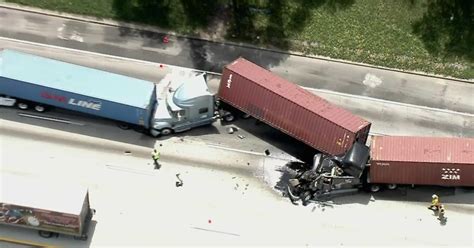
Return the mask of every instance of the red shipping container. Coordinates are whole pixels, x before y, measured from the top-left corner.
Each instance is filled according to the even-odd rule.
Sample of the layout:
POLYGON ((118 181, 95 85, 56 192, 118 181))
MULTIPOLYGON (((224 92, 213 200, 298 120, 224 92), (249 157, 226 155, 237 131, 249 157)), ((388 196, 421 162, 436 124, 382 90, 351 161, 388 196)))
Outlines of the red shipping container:
POLYGON ((474 186, 474 139, 470 138, 416 137, 392 136, 377 136, 372 138, 370 170, 370 180, 372 183, 405 184, 435 185, 446 186, 474 186))
POLYGON ((288 81, 265 69, 242 58, 240 58, 225 67, 221 79, 218 96, 221 100, 244 112, 297 139, 322 152, 332 155, 339 155, 345 153, 357 139, 364 144, 367 139, 371 123, 353 114, 346 110, 336 106, 293 83, 288 81))

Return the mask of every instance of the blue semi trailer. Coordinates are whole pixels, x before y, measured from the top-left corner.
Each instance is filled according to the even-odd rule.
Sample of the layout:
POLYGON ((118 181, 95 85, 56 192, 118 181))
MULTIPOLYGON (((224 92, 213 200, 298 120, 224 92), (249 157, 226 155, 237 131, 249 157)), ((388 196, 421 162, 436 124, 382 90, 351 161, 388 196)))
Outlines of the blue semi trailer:
POLYGON ((57 107, 101 117, 145 128, 152 136, 165 135, 212 123, 216 119, 214 96, 209 92, 205 75, 191 71, 172 72, 166 76, 157 84, 147 81, 99 70, 29 54, 3 48, 0 52, 0 105, 7 106, 15 106, 24 110, 32 108, 41 113, 50 106, 57 107))

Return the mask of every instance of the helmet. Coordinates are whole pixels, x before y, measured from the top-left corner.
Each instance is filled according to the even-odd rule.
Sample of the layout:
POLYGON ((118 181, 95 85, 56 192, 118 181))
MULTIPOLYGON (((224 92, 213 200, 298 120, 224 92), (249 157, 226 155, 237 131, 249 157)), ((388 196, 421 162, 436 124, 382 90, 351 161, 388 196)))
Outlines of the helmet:
POLYGON ((434 199, 439 197, 435 194, 433 194, 432 197, 434 199))

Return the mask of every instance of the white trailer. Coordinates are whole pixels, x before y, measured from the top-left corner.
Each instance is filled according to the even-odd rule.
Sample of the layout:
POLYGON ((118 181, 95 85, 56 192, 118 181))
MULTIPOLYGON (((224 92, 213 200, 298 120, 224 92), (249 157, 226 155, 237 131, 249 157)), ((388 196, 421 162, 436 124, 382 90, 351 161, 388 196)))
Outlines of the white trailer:
POLYGON ((36 229, 42 237, 51 237, 55 234, 62 234, 71 235, 78 239, 86 240, 87 236, 88 228, 95 210, 90 208, 88 192, 87 188, 76 185, 71 185, 60 183, 53 183, 46 180, 27 176, 20 176, 3 173, 0 176, 0 224, 36 229))

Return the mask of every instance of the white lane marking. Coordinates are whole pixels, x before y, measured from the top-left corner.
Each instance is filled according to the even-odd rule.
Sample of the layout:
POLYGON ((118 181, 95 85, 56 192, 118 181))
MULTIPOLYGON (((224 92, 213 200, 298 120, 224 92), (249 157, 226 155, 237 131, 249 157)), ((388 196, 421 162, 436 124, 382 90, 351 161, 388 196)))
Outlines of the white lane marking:
POLYGON ((74 122, 66 120, 54 118, 42 116, 28 114, 22 113, 17 114, 20 116, 31 118, 44 120, 57 122, 61 123, 77 125, 81 126, 85 126, 84 125, 83 123, 74 122))
POLYGON ((346 93, 342 93, 329 90, 320 89, 316 89, 308 87, 300 86, 303 88, 311 92, 319 92, 329 94, 357 99, 389 104, 394 105, 401 106, 409 108, 421 109, 436 112, 440 112, 450 114, 460 115, 470 117, 474 117, 474 114, 467 113, 454 111, 452 110, 441 109, 424 106, 411 104, 392 101, 381 99, 364 96, 348 94, 346 93))
MULTIPOLYGON (((3 37, 0 37, 0 40, 4 40, 38 46, 46 47, 79 53, 87 54, 120 60, 122 60, 145 64, 157 66, 162 65, 172 68, 176 68, 188 70, 190 69, 196 71, 214 75, 219 76, 223 74, 208 71, 198 70, 191 68, 189 68, 153 62, 117 56, 104 54, 81 50, 56 46, 26 41, 3 37)), ((299 86, 309 91, 322 92, 330 94, 343 96, 350 97, 356 99, 360 99, 402 106, 427 110, 467 116, 470 117, 474 117, 474 114, 460 112, 449 110, 435 108, 424 106, 410 104, 391 101, 364 96, 354 95, 327 90, 317 89, 301 86, 299 86)))
POLYGON ((83 42, 84 41, 82 35, 81 37, 77 31, 73 31, 72 35, 70 36, 70 40, 74 40, 79 42, 83 42))
POLYGON ((362 83, 365 85, 370 86, 368 87, 374 88, 382 84, 382 79, 373 74, 369 73, 367 73, 362 83))
POLYGON ((83 42, 84 40, 82 36, 80 36, 80 35, 77 31, 73 31, 71 35, 68 37, 64 35, 64 29, 66 28, 66 24, 62 24, 57 30, 58 34, 57 33, 57 38, 64 40, 74 40, 79 42, 83 42))

